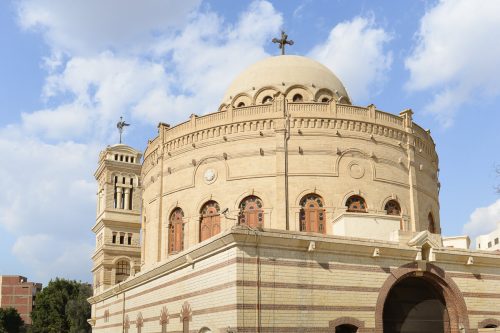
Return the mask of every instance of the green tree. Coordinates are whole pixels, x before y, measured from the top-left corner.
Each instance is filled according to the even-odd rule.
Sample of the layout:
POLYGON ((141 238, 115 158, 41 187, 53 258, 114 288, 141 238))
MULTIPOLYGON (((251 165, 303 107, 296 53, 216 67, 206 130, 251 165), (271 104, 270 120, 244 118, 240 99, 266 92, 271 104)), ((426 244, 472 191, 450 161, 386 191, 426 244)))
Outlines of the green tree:
POLYGON ((19 333, 23 327, 24 323, 21 317, 18 312, 15 308, 10 307, 5 309, 0 308, 0 333, 19 333))
POLYGON ((90 304, 85 300, 93 294, 90 285, 79 282, 56 278, 52 281, 37 295, 35 308, 32 312, 32 322, 31 333, 58 333, 62 332, 81 333, 91 332, 91 328, 87 321, 90 316, 90 304))

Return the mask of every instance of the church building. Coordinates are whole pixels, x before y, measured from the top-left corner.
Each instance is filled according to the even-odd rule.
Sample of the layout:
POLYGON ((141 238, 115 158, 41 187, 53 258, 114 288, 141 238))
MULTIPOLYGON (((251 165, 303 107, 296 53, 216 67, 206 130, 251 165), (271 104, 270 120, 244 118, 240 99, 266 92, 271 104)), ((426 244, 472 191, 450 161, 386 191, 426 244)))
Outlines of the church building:
POLYGON ((92 305, 90 322, 93 332, 246 333, 324 332, 445 333, 500 332, 500 255, 494 252, 468 249, 468 237, 442 239, 439 205, 438 156, 430 132, 412 121, 413 110, 407 109, 397 114, 381 111, 373 104, 366 107, 353 105, 344 85, 329 69, 312 59, 293 55, 280 55, 257 62, 237 76, 227 90, 216 112, 200 116, 193 115, 180 124, 159 123, 157 135, 142 152, 123 144, 109 146, 101 152, 95 176, 98 184, 97 219, 92 229, 96 238, 93 266, 94 295, 89 300, 92 305))

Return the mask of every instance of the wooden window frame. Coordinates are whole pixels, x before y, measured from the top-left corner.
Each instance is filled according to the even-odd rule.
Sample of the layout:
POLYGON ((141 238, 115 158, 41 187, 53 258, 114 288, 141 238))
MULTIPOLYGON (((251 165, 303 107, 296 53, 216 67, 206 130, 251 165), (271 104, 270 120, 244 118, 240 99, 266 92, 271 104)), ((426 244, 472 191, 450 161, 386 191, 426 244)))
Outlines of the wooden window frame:
POLYGON ((326 234, 326 213, 324 207, 324 201, 322 197, 313 193, 311 193, 306 195, 301 199, 300 204, 301 208, 299 214, 299 230, 303 232, 313 232, 317 233, 326 234))
POLYGON ((254 195, 251 195, 246 197, 240 202, 239 209, 238 223, 241 225, 245 225, 252 228, 262 228, 264 225, 264 213, 263 204, 262 200, 258 197, 254 195))

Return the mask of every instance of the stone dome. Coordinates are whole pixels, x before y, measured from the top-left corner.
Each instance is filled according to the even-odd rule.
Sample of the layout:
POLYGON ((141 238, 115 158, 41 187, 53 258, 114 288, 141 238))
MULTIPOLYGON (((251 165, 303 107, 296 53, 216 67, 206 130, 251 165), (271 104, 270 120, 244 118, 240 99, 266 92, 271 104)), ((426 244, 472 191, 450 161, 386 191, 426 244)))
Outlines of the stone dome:
POLYGON ((256 95, 265 88, 270 88, 285 94, 293 87, 302 87, 308 90, 312 100, 318 101, 319 93, 325 92, 330 94, 330 97, 342 103, 350 104, 350 99, 344 86, 337 76, 327 67, 316 61, 306 57, 294 55, 281 55, 264 59, 252 65, 237 76, 226 91, 223 100, 223 104, 229 104, 234 103, 238 96, 245 95, 253 99, 253 104, 258 104, 259 102, 256 95))

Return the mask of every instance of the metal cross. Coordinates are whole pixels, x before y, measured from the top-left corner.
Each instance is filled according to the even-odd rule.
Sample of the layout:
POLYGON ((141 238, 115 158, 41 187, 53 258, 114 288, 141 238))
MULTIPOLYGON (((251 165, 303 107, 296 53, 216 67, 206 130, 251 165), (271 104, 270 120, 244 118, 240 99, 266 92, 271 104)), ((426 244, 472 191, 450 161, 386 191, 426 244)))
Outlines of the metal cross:
POLYGON ((117 123, 117 127, 119 132, 119 142, 121 145, 122 141, 122 135, 124 127, 129 126, 131 125, 129 124, 124 121, 123 122, 123 117, 120 117, 120 121, 117 123))
POLYGON ((281 33, 281 39, 273 38, 272 41, 274 43, 278 43, 281 50, 281 54, 284 55, 285 53, 285 46, 286 44, 291 45, 295 44, 293 40, 287 40, 288 36, 283 30, 281 33))

